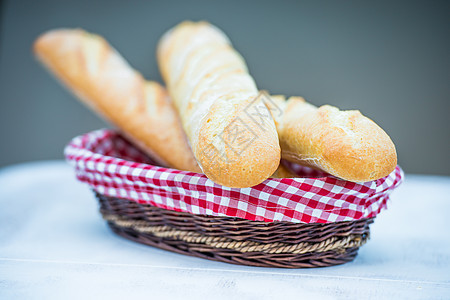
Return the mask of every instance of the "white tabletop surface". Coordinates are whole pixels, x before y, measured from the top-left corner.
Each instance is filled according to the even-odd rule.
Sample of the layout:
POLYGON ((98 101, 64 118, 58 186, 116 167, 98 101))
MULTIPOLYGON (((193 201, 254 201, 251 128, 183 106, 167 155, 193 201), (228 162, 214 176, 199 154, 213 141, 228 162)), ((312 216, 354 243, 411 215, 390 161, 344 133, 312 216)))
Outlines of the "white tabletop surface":
POLYGON ((353 262, 334 267, 292 270, 231 265, 177 254, 131 242, 112 233, 100 216, 97 203, 88 187, 76 181, 72 170, 64 161, 49 161, 23 164, 0 169, 0 299, 99 298, 194 299, 419 299, 450 299, 450 177, 407 175, 404 183, 393 193, 387 210, 382 212, 371 227, 371 240, 361 248, 357 257, 353 262))

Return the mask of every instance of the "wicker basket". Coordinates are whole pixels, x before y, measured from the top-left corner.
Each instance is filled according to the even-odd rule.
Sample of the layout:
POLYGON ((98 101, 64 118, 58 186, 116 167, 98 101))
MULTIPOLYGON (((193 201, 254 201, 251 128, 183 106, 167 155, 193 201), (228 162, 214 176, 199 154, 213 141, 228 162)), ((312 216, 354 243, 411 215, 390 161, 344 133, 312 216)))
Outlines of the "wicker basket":
POLYGON ((119 235, 134 241, 174 252, 222 262, 262 267, 301 268, 322 267, 343 264, 354 259, 360 246, 366 243, 369 237, 369 224, 373 223, 373 218, 349 222, 338 222, 326 224, 309 224, 285 222, 260 222, 228 217, 215 217, 171 211, 123 199, 104 196, 96 193, 97 198, 100 204, 100 212, 112 230, 119 235))
MULTIPOLYGON (((118 235, 137 242, 182 254, 228 263, 262 267, 297 268, 323 267, 346 263, 354 259, 360 246, 366 243, 369 238, 369 226, 377 215, 386 205, 390 191, 399 185, 404 175, 399 167, 389 176, 382 180, 353 188, 351 184, 327 177, 305 177, 305 186, 316 183, 331 194, 336 189, 345 191, 330 202, 319 204, 325 207, 338 207, 346 202, 343 212, 350 221, 341 221, 343 216, 339 215, 340 220, 321 219, 324 213, 327 219, 335 212, 331 209, 298 212, 285 203, 276 207, 276 215, 270 214, 274 207, 262 207, 254 203, 248 203, 268 211, 267 217, 242 215, 245 210, 233 215, 216 209, 216 215, 195 212, 190 205, 200 205, 191 192, 196 189, 206 193, 206 185, 214 193, 217 189, 222 198, 246 196, 237 189, 230 189, 211 185, 203 175, 153 166, 150 160, 115 132, 102 129, 76 138, 65 148, 66 159, 74 166, 78 180, 88 184, 93 190, 100 204, 100 212, 112 230, 118 235), (182 200, 188 192, 191 196, 190 203, 182 200), (356 192, 360 193, 361 198, 354 197, 356 192), (281 216, 284 221, 274 221, 281 216), (184 191, 183 195, 177 193, 180 189, 184 191), (169 195, 174 195, 177 200, 171 199, 169 195), (193 180, 196 185, 190 185, 193 180)), ((280 181, 271 180, 261 188, 276 201, 266 203, 277 206, 279 189, 271 192, 271 184, 277 185, 280 181)), ((283 179, 283 186, 289 190, 295 189, 302 194, 302 183, 283 179)), ((294 193, 295 198, 300 201, 305 198, 294 193)), ((324 195, 313 194, 311 201, 324 195)), ((199 194, 207 202, 204 194, 199 194)))

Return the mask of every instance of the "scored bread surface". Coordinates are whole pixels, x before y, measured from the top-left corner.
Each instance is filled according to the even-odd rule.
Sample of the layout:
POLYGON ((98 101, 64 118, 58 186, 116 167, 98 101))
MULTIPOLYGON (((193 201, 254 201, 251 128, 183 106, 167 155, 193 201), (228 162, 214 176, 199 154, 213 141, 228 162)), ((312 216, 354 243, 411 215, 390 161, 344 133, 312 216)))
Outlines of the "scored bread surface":
POLYGON ((159 45, 158 58, 162 73, 174 98, 180 115, 179 116, 165 88, 158 83, 144 80, 102 37, 77 29, 60 29, 45 33, 34 43, 34 50, 39 59, 68 87, 86 104, 117 127, 140 148, 167 166, 187 171, 201 172, 188 143, 180 121, 180 117, 206 174, 215 181, 228 186, 241 187, 255 185, 270 176, 275 178, 295 176, 282 168, 277 169, 279 163, 278 144, 273 142, 275 126, 278 133, 283 158, 298 163, 323 170, 335 176, 351 181, 360 182, 374 180, 388 175, 396 166, 397 160, 395 147, 388 135, 377 125, 358 111, 343 111, 328 105, 318 108, 308 103, 302 97, 292 97, 286 101, 285 96, 271 96, 282 112, 266 122, 262 128, 244 112, 252 102, 258 92, 252 78, 248 74, 245 63, 222 32, 206 22, 195 23, 185 22, 166 34, 159 45), (237 120, 253 133, 251 137, 258 136, 239 156, 219 137, 237 120), (210 157, 205 150, 205 146, 213 145, 227 160, 210 157))
POLYGON ((182 123, 194 154, 204 173, 215 182, 230 187, 248 187, 258 184, 272 175, 279 165, 280 151, 275 125, 270 115, 259 124, 248 113, 252 108, 259 93, 242 57, 234 50, 225 34, 211 24, 204 22, 183 22, 165 34, 159 43, 157 54, 158 62, 169 92, 181 117, 182 123))
POLYGON ((179 119, 166 91, 159 83, 147 81, 136 71, 100 36, 88 33, 80 29, 60 29, 50 31, 40 36, 34 44, 34 52, 41 62, 59 79, 87 105, 107 120, 119 128, 124 135, 162 164, 171 167, 189 171, 200 172, 198 165, 190 149, 179 119))
POLYGON ((374 122, 356 110, 342 111, 335 107, 329 105, 325 105, 318 108, 308 103, 302 97, 292 97, 287 100, 282 96, 271 96, 274 101, 283 113, 274 117, 280 141, 283 159, 322 170, 337 177, 354 182, 363 182, 375 180, 386 176, 394 170, 397 164, 397 156, 395 147, 389 136, 374 122))

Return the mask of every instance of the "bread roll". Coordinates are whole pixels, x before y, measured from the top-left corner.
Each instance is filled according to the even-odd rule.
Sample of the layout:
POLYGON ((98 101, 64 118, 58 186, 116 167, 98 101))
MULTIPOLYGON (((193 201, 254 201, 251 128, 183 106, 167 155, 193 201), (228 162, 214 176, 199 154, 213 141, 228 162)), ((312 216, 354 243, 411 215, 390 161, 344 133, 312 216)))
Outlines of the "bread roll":
POLYGON ((396 148, 390 138, 379 126, 356 110, 342 111, 335 107, 325 105, 318 108, 308 103, 302 97, 292 97, 287 100, 282 96, 271 96, 282 113, 273 115, 276 125, 282 151, 282 157, 287 160, 311 167, 317 168, 337 177, 354 182, 363 182, 375 180, 386 176, 394 170, 397 164, 396 148))
POLYGON ((266 117, 256 118, 255 114, 261 106, 257 99, 258 91, 253 79, 248 73, 246 65, 242 58, 232 47, 227 37, 220 30, 206 22, 183 22, 165 34, 159 42, 157 56, 162 75, 182 120, 183 125, 195 157, 206 176, 217 183, 230 187, 249 187, 260 183, 273 174, 280 162, 280 149, 274 122, 269 112, 266 117))
POLYGON ((99 114, 119 128, 128 138, 162 164, 174 168, 196 172, 201 171, 191 152, 179 119, 166 91, 162 86, 155 82, 148 82, 136 71, 100 36, 88 33, 79 29, 60 29, 48 32, 39 37, 34 44, 34 52, 45 66, 86 104, 99 114))

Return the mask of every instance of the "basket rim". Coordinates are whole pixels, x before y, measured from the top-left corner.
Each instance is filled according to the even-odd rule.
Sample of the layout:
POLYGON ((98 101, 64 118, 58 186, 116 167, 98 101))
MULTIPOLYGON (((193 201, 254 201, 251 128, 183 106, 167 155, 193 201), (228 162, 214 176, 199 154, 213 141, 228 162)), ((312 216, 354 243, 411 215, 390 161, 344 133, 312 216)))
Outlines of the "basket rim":
POLYGON ((214 199, 202 206, 197 204, 190 207, 183 207, 183 202, 171 206, 151 199, 144 195, 160 198, 174 196, 172 188, 178 191, 179 196, 195 196, 191 191, 208 194, 204 197, 227 197, 229 202, 237 201, 237 205, 244 206, 255 205, 271 211, 270 215, 257 216, 257 220, 268 222, 273 221, 287 221, 309 223, 325 223, 337 221, 354 220, 376 216, 386 205, 390 192, 402 182, 404 174, 399 166, 388 176, 371 182, 359 183, 348 182, 332 176, 292 178, 270 178, 258 185, 250 188, 240 189, 224 187, 214 183, 203 174, 173 169, 145 163, 148 158, 132 146, 116 130, 100 129, 75 137, 66 147, 64 153, 68 162, 74 167, 79 180, 88 184, 96 191, 109 196, 118 196, 141 203, 148 203, 165 209, 217 216, 221 215, 249 219, 246 214, 225 212, 213 207, 218 201, 214 199), (303 218, 293 216, 299 207, 286 202, 292 200, 297 204, 302 204, 301 199, 310 197, 310 201, 318 202, 320 207, 302 207, 302 214, 310 215, 303 218), (342 218, 337 210, 355 210, 342 218), (255 196, 265 197, 266 203, 255 203, 255 196), (128 152, 122 158, 109 152, 128 152), (331 199, 332 205, 322 202, 324 198, 331 199), (127 181, 125 193, 120 185, 127 181), (103 148, 100 152, 98 148, 100 144, 103 148), (325 218, 322 213, 328 214, 325 218))

